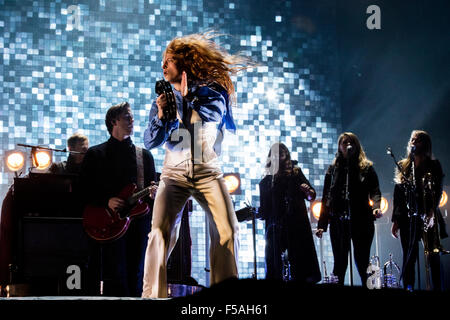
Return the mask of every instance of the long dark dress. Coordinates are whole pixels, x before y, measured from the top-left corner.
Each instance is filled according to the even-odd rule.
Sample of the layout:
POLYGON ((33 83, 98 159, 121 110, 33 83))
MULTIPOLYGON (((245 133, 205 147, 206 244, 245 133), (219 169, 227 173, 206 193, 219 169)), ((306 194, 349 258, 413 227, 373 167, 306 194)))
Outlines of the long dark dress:
POLYGON ((316 283, 321 280, 321 276, 310 223, 307 213, 307 209, 305 203, 305 195, 299 186, 304 183, 311 185, 302 172, 300 168, 296 167, 293 175, 289 176, 277 176, 267 175, 259 182, 260 194, 260 210, 261 218, 265 220, 266 242, 265 254, 266 264, 266 279, 282 279, 283 271, 282 252, 287 249, 290 266, 291 279, 311 283, 316 283))

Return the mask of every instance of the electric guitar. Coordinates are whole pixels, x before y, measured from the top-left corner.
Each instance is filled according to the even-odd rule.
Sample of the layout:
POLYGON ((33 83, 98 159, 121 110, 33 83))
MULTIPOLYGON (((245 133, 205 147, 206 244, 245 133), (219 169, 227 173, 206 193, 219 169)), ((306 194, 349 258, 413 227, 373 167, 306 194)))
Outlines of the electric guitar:
POLYGON ((146 214, 150 211, 147 203, 140 200, 144 197, 156 191, 157 185, 152 185, 138 192, 135 192, 137 188, 136 184, 132 183, 123 188, 117 197, 125 201, 125 207, 114 213, 110 208, 97 206, 87 205, 84 210, 83 215, 83 227, 88 235, 95 240, 102 242, 106 242, 116 240, 123 236, 127 230, 132 219, 146 214))

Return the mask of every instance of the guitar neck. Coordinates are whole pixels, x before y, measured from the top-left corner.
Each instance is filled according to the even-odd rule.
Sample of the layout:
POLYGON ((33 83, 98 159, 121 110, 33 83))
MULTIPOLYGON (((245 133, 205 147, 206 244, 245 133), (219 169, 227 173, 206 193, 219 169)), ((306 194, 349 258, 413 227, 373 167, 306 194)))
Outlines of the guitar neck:
POLYGON ((128 200, 129 203, 132 204, 136 202, 141 198, 146 196, 150 193, 151 187, 147 187, 132 195, 128 200))

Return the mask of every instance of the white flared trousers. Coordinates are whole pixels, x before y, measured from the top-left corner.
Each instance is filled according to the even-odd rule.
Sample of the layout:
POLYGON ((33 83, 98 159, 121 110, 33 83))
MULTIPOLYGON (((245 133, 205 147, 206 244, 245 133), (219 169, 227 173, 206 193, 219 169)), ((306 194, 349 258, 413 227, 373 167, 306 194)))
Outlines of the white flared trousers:
POLYGON ((230 196, 227 190, 223 177, 215 178, 208 177, 195 182, 178 181, 163 177, 160 182, 155 201, 153 212, 152 226, 146 251, 142 298, 167 298, 167 262, 171 252, 175 245, 178 237, 183 207, 191 195, 205 211, 208 219, 211 242, 210 247, 210 285, 215 284, 229 278, 238 277, 237 262, 239 244, 238 239, 238 223, 230 196))

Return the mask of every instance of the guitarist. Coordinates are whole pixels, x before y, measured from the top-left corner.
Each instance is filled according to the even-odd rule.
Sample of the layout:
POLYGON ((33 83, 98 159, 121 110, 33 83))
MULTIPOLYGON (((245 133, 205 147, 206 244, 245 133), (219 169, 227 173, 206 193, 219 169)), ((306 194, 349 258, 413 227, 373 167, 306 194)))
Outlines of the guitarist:
MULTIPOLYGON (((127 101, 113 106, 107 111, 105 121, 110 137, 106 142, 89 148, 83 161, 81 176, 85 204, 109 208, 111 212, 117 213, 125 205, 125 201, 117 196, 123 188, 134 182, 141 189, 150 185, 152 181, 156 181, 154 159, 149 151, 135 146, 130 138, 133 133, 134 121, 130 106, 127 101)), ((147 245, 147 236, 150 231, 151 213, 153 201, 147 197, 143 199, 149 203, 150 212, 142 216, 132 219, 129 228, 123 236, 114 241, 101 244, 94 240, 90 239, 90 255, 88 265, 88 285, 90 294, 100 294, 100 283, 103 284, 103 295, 110 296, 141 296, 145 249, 147 245)))

